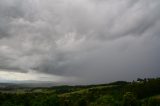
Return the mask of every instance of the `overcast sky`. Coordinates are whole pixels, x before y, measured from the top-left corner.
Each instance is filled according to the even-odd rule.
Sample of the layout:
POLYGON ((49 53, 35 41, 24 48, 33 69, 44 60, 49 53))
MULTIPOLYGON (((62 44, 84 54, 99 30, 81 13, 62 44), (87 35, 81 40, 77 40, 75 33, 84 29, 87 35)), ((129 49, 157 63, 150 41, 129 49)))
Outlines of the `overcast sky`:
POLYGON ((29 80, 44 81, 51 81, 59 83, 61 82, 79 84, 85 84, 102 83, 120 80, 133 80, 139 77, 143 78, 146 77, 160 77, 160 0, 0 0, 0 82, 11 81, 25 81, 29 80))

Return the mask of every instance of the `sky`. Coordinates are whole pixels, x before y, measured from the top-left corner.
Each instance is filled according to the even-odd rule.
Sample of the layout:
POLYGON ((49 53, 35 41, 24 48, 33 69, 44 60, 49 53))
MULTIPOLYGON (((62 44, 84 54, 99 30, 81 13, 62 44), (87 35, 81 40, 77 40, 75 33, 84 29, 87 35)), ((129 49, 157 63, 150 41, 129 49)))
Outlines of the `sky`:
POLYGON ((0 0, 0 82, 29 81, 33 80, 36 81, 50 81, 58 83, 75 84, 91 84, 111 82, 113 81, 122 80, 132 81, 138 78, 151 77, 160 77, 160 4, 160 0, 0 0))

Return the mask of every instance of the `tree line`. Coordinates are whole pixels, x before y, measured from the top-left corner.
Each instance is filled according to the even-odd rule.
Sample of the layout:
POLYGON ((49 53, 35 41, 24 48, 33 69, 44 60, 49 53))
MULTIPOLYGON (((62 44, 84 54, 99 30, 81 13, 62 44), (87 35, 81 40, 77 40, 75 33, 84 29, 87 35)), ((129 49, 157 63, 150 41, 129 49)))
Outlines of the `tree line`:
POLYGON ((148 78, 142 79, 138 78, 137 81, 127 82, 123 81, 113 82, 115 83, 97 85, 83 86, 66 86, 54 87, 48 88, 51 90, 55 89, 55 92, 48 93, 42 92, 34 93, 0 93, 0 106, 160 106, 160 78, 148 78))

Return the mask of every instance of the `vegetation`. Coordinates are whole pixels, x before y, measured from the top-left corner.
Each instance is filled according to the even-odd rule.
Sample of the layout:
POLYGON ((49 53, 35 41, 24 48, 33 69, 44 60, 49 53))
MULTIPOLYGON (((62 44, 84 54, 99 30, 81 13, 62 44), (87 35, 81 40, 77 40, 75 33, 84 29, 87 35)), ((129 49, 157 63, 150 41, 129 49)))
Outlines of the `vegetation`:
POLYGON ((139 78, 138 77, 137 81, 130 82, 120 81, 108 84, 93 85, 85 86, 61 86, 46 88, 21 88, 11 89, 13 88, 6 89, 4 88, 0 90, 0 106, 160 106, 160 78, 141 79, 139 78))

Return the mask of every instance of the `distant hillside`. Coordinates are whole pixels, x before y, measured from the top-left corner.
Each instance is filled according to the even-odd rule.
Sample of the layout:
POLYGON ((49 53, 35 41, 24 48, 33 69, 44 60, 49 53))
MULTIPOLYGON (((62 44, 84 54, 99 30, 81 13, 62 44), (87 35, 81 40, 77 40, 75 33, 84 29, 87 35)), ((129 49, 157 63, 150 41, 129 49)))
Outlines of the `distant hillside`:
POLYGON ((142 79, 138 78, 137 81, 129 82, 121 81, 113 82, 108 84, 86 85, 69 86, 67 85, 60 86, 46 87, 19 87, 18 85, 10 84, 1 84, 3 85, 1 86, 6 85, 11 88, 1 88, 0 92, 0 106, 159 106, 160 104, 160 78, 148 78, 142 79))
POLYGON ((15 83, 17 82, 13 83, 0 83, 0 89, 3 88, 20 88, 29 87, 33 88, 38 87, 48 87, 57 86, 58 84, 57 83, 49 82, 42 81, 38 82, 36 81, 33 81, 29 82, 19 82, 15 83))

